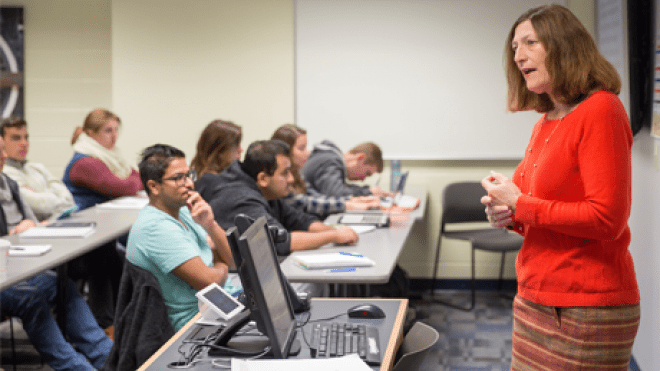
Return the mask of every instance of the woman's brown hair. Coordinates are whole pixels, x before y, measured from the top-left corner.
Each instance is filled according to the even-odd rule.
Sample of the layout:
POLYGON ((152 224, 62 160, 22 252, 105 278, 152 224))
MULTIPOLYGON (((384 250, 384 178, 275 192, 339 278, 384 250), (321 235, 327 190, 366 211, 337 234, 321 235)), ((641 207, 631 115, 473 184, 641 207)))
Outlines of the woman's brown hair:
POLYGON ((505 46, 505 64, 508 87, 508 110, 513 111, 535 110, 539 112, 548 112, 554 108, 554 104, 549 95, 545 93, 538 95, 528 90, 523 75, 514 61, 515 54, 512 44, 516 28, 522 23, 529 20, 546 52, 546 65, 551 81, 552 97, 559 102, 567 104, 577 104, 595 91, 606 90, 616 94, 620 93, 621 83, 617 71, 600 53, 594 41, 577 17, 563 6, 552 4, 531 9, 518 18, 511 28, 505 46))
POLYGON ((196 147, 196 153, 191 162, 191 168, 197 172, 200 177, 206 173, 211 173, 218 174, 227 168, 233 160, 232 150, 239 146, 242 138, 242 132, 241 127, 229 121, 219 120, 214 120, 205 127, 201 134, 196 147))
POLYGON ((292 162, 292 174, 294 178, 294 181, 291 187, 296 194, 302 194, 306 193, 306 187, 301 175, 301 169, 297 168, 293 163, 293 149, 297 140, 300 135, 306 135, 307 133, 305 129, 296 126, 292 124, 284 124, 277 129, 272 136, 270 140, 280 140, 288 144, 291 149, 290 154, 292 162))
POLYGON ((106 109, 102 109, 98 108, 90 112, 85 118, 84 123, 82 127, 76 127, 72 136, 71 143, 72 145, 75 144, 79 136, 83 132, 92 132, 97 133, 108 121, 112 120, 116 120, 121 125, 121 121, 119 117, 110 111, 106 109))

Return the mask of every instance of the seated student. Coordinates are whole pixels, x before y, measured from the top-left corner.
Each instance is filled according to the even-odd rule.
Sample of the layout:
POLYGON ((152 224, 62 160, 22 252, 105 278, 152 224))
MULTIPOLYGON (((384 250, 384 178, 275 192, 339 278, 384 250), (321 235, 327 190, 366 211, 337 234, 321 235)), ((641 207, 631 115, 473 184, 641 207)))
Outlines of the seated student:
MULTIPOLYGON (((0 315, 19 317, 31 342, 49 366, 56 370, 93 370, 103 365, 113 344, 96 322, 89 308, 72 281, 68 280, 66 304, 67 335, 77 349, 68 343, 51 314, 51 309, 54 305, 57 293, 57 278, 55 272, 47 271, 30 278, 0 292, 0 315)), ((35 226, 36 219, 31 209, 21 197, 17 183, 7 177, 4 173, 0 173, 0 197, 1 201, 0 224, 0 236, 15 234, 35 226)), ((0 171, 2 171, 7 156, 4 146, 4 141, 0 137, 0 171)))
POLYGON ((240 145, 242 137, 241 127, 232 122, 220 120, 214 120, 203 130, 197 143, 196 153, 191 162, 190 166, 192 170, 196 171, 200 178, 207 173, 218 174, 228 167, 234 160, 240 160, 242 149, 240 145))
POLYGON ((308 183, 308 187, 324 195, 340 197, 345 196, 366 196, 370 195, 381 196, 391 196, 392 194, 384 191, 377 187, 360 186, 347 183, 346 179, 354 181, 361 181, 375 173, 381 173, 383 169, 382 152, 376 144, 369 142, 359 144, 348 152, 343 153, 335 144, 327 140, 315 146, 303 168, 304 177, 308 183))
POLYGON ((355 243, 358 239, 357 234, 349 227, 334 228, 321 223, 315 216, 296 210, 280 199, 290 194, 290 185, 293 181, 289 156, 289 146, 284 142, 277 140, 253 142, 249 147, 243 162, 235 161, 226 170, 219 174, 205 174, 196 184, 196 188, 213 209, 216 219, 223 228, 227 229, 234 225, 234 217, 241 212, 256 219, 266 215, 268 224, 284 228, 290 232, 290 240, 276 244, 277 255, 287 255, 292 251, 314 249, 329 243, 355 243))
MULTIPOLYGON (((121 154, 115 145, 117 141, 120 119, 110 111, 103 109, 95 109, 88 114, 82 128, 77 128, 72 138, 73 149, 75 153, 64 171, 63 182, 72 194, 78 208, 82 210, 120 196, 136 195, 142 188, 138 173, 121 154)), ((69 275, 74 279, 82 278, 89 281, 89 295, 88 302, 99 324, 112 335, 113 329, 115 303, 119 288, 123 258, 116 250, 116 242, 112 241, 74 260, 69 263, 69 275)), ((125 236, 119 239, 124 242, 125 236)))
POLYGON ((195 173, 189 169, 183 152, 169 145, 157 144, 144 150, 139 164, 140 176, 149 197, 149 204, 142 209, 129 234, 126 256, 128 261, 152 273, 159 282, 172 324, 177 331, 191 319, 198 311, 198 300, 195 293, 212 283, 224 284, 229 293, 238 290, 227 282, 228 266, 233 265, 233 260, 224 230, 216 222, 211 208, 193 188, 196 177, 195 173))
POLYGON ((121 121, 116 115, 106 109, 95 109, 87 115, 82 128, 76 128, 71 141, 75 152, 64 173, 63 181, 73 196, 76 203, 80 210, 84 209, 120 196, 136 195, 138 191, 142 190, 139 174, 123 156, 115 146, 121 121))
POLYGON ((12 117, 3 120, 0 130, 8 156, 4 173, 18 183, 22 197, 32 209, 39 221, 43 221, 58 215, 63 211, 75 205, 73 197, 61 180, 52 175, 43 164, 28 162, 27 157, 29 149, 29 138, 26 121, 20 118, 12 117))
POLYGON ((319 216, 321 218, 325 218, 330 214, 343 212, 346 210, 366 210, 380 207, 380 202, 379 198, 371 196, 327 196, 317 192, 313 188, 308 186, 305 181, 301 171, 310 154, 307 148, 307 139, 306 130, 291 124, 285 124, 277 129, 274 133, 271 139, 276 140, 281 140, 289 145, 291 149, 290 154, 291 166, 291 170, 294 180, 292 184, 292 191, 284 200, 290 205, 299 210, 319 216))

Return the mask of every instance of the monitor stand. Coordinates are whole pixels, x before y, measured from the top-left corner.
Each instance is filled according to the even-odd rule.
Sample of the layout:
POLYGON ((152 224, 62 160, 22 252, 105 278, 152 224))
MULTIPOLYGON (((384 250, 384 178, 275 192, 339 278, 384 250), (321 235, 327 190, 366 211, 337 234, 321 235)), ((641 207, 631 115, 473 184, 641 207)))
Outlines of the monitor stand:
MULTIPOLYGON (((234 317, 220 333, 214 343, 214 345, 223 347, 223 349, 213 348, 209 349, 208 356, 250 356, 256 354, 247 354, 247 352, 239 349, 234 349, 227 345, 234 335, 250 321, 250 310, 245 310, 234 317)), ((301 350, 301 343, 296 338, 292 342, 288 352, 288 356, 297 356, 301 350)), ((268 352, 265 356, 272 356, 272 352, 268 352)))

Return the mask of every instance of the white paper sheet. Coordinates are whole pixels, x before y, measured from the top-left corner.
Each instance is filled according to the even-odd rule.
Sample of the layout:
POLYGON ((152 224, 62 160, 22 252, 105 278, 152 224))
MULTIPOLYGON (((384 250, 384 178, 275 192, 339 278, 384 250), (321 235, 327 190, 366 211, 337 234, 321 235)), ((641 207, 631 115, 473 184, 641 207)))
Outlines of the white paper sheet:
POLYGON ((342 357, 315 359, 296 359, 274 360, 248 360, 233 358, 231 365, 231 371, 307 371, 311 370, 318 371, 370 371, 371 369, 356 353, 342 357))

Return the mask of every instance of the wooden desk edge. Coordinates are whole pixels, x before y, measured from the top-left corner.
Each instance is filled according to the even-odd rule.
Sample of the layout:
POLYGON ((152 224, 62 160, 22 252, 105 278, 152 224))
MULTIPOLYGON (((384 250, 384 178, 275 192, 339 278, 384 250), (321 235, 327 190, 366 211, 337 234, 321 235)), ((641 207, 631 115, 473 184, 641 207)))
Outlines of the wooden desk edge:
POLYGON ((381 371, 387 370, 388 371, 392 370, 397 351, 402 342, 403 336, 403 328, 408 305, 408 298, 401 298, 401 301, 392 332, 397 331, 396 335, 393 333, 390 337, 381 365, 381 371))
MULTIPOLYGON (((405 298, 395 299, 369 299, 372 300, 401 300, 401 301, 394 324, 393 331, 398 329, 396 336, 391 335, 385 351, 381 365, 381 371, 389 371, 393 368, 394 357, 396 356, 396 352, 402 341, 403 329, 403 322, 405 319, 406 311, 408 304, 408 299, 405 298)), ((174 342, 186 332, 189 328, 195 324, 197 320, 202 316, 199 312, 185 325, 142 365, 138 369, 138 371, 146 370, 150 365, 168 349, 171 347, 174 342)), ((314 298, 316 300, 331 299, 329 298, 314 298)))
POLYGON ((158 357, 171 347, 174 342, 180 337, 192 326, 196 324, 197 320, 201 317, 201 313, 198 313, 190 320, 173 336, 164 344, 142 365, 138 369, 138 371, 142 371, 147 369, 158 357))

